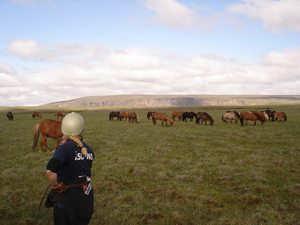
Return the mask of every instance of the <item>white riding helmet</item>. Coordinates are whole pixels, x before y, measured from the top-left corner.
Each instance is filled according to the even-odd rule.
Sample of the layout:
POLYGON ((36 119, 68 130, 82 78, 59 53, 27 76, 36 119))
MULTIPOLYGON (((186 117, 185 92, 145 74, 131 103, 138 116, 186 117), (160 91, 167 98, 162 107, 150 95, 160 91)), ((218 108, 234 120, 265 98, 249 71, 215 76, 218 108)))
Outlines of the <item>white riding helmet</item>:
POLYGON ((84 120, 82 116, 80 114, 73 112, 68 114, 67 114, 62 121, 62 124, 61 129, 63 134, 70 135, 79 135, 84 133, 84 128, 85 128, 84 124, 84 120))

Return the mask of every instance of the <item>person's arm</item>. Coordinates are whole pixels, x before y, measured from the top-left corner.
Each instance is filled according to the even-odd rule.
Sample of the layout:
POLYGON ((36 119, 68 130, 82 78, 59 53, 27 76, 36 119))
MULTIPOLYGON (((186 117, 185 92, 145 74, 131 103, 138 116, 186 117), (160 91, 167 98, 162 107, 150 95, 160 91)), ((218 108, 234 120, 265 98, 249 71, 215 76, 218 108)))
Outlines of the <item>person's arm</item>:
POLYGON ((52 187, 53 187, 57 186, 58 182, 57 181, 57 173, 55 173, 50 170, 46 170, 46 175, 50 182, 52 187))

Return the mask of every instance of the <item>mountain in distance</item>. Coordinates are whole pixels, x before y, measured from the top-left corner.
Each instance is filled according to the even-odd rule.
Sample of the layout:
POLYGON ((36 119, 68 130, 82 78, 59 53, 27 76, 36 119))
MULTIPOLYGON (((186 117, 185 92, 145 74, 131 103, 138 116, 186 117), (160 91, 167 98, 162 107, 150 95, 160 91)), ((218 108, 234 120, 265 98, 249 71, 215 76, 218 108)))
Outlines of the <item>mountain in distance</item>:
POLYGON ((296 95, 112 95, 110 96, 96 96, 84 97, 72 100, 55 102, 43 105, 47 107, 106 107, 110 108, 147 107, 158 107, 181 106, 190 106, 227 105, 271 105, 294 104, 300 104, 300 96, 296 95))

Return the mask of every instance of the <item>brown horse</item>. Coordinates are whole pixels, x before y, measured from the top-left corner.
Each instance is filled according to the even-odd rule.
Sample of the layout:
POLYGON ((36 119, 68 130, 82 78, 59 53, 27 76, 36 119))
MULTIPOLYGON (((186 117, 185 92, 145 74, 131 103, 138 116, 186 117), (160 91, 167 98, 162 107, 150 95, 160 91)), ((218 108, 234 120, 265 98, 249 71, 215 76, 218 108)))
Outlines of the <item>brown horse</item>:
POLYGON ((213 125, 214 121, 210 115, 205 112, 201 113, 203 112, 198 112, 196 115, 196 123, 199 124, 200 120, 202 120, 201 124, 203 124, 203 121, 205 121, 205 125, 206 125, 206 121, 208 120, 210 121, 210 125, 214 126, 213 125))
POLYGON ((273 113, 274 117, 274 121, 275 119, 277 122, 277 117, 281 123, 281 119, 285 119, 283 120, 286 124, 287 118, 287 117, 285 113, 283 112, 275 112, 273 113))
POLYGON ((12 113, 12 112, 9 111, 7 114, 8 120, 12 120, 12 122, 14 117, 12 113))
POLYGON ((33 112, 32 116, 35 120, 38 116, 38 118, 42 118, 42 116, 40 112, 35 112, 37 111, 33 112))
POLYGON ((152 113, 152 114, 153 125, 156 125, 157 118, 158 120, 162 120, 162 126, 165 121, 166 125, 167 126, 168 126, 167 123, 167 121, 169 121, 171 126, 173 126, 175 120, 167 115, 168 114, 162 113, 152 113))
POLYGON ((40 141, 40 145, 39 152, 42 152, 42 148, 44 144, 48 153, 50 151, 47 145, 47 137, 49 137, 57 140, 55 149, 52 151, 55 152, 59 145, 61 139, 63 135, 61 129, 61 127, 62 121, 53 120, 49 119, 46 119, 44 120, 35 126, 34 133, 34 138, 31 150, 32 150, 37 147, 40 132, 42 136, 42 140, 40 141))
POLYGON ((120 115, 120 121, 124 121, 123 120, 124 117, 126 122, 128 118, 128 112, 121 112, 120 115))
POLYGON ((128 120, 134 122, 134 120, 137 124, 139 121, 139 117, 137 113, 133 112, 129 112, 128 115, 128 120))
POLYGON ((65 114, 62 112, 56 112, 54 116, 57 116, 57 120, 60 115, 61 119, 65 117, 65 114))
POLYGON ((175 117, 178 117, 179 121, 181 121, 182 115, 184 112, 182 111, 176 112, 178 111, 174 111, 172 114, 172 118, 173 118, 175 122, 175 117))
POLYGON ((154 112, 156 111, 152 112, 151 111, 147 113, 147 118, 149 119, 152 115, 152 113, 156 113, 154 112))
POLYGON ((109 120, 112 121, 114 117, 117 117, 117 120, 120 120, 120 112, 119 111, 117 112, 111 111, 113 112, 110 112, 109 116, 109 120))
POLYGON ((267 113, 263 111, 247 111, 250 113, 256 113, 262 117, 263 118, 265 118, 265 121, 269 121, 269 117, 267 113))
POLYGON ((265 119, 258 114, 256 113, 247 113, 243 114, 240 118, 240 122, 243 127, 244 123, 244 121, 247 126, 247 121, 249 120, 254 121, 254 125, 253 126, 257 125, 256 124, 257 119, 258 120, 261 121, 261 125, 264 126, 265 122, 265 119))

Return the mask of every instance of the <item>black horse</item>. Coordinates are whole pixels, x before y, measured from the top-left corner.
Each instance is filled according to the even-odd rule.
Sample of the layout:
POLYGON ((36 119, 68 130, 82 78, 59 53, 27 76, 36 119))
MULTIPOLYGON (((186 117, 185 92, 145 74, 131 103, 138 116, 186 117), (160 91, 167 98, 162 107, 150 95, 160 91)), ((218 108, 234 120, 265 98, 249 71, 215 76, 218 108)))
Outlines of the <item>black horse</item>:
POLYGON ((147 115, 148 120, 152 115, 152 113, 156 113, 154 112, 148 112, 147 115))
POLYGON ((275 111, 271 111, 268 107, 265 112, 266 112, 269 118, 269 122, 270 121, 274 121, 274 114, 273 116, 274 112, 277 112, 275 111), (272 117, 272 120, 271 119, 272 117))
POLYGON ((9 111, 7 114, 8 120, 12 120, 13 122, 13 117, 14 119, 12 112, 9 111))
POLYGON ((112 120, 113 120, 114 117, 117 117, 117 120, 120 120, 120 112, 119 111, 117 112, 110 112, 109 117, 110 122, 112 120))
POLYGON ((196 113, 192 112, 184 112, 182 115, 182 121, 186 121, 187 123, 187 119, 185 118, 190 118, 190 121, 193 121, 194 116, 196 119, 196 113))

